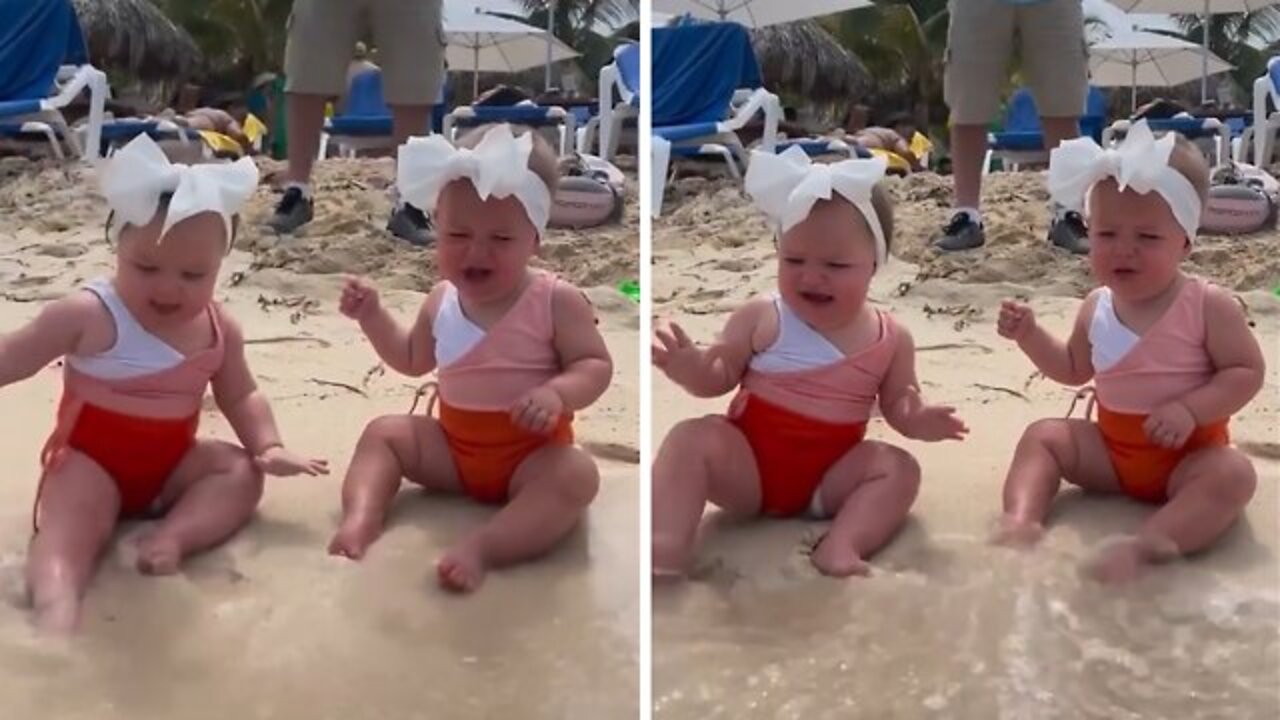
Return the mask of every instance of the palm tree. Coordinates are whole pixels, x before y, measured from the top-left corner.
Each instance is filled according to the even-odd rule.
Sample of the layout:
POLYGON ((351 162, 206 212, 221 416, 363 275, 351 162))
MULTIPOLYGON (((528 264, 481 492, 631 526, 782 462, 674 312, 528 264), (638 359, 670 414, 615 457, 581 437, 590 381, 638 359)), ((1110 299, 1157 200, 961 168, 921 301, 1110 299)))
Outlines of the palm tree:
POLYGON ((1202 16, 1178 16, 1177 22, 1185 39, 1202 45, 1207 28, 1210 50, 1236 67, 1229 75, 1240 88, 1250 89, 1255 78, 1265 74, 1267 60, 1276 52, 1280 33, 1280 7, 1273 6, 1248 13, 1228 14, 1209 16, 1207 27, 1202 16))
POLYGON ((188 0, 152 0, 176 23, 188 31, 201 49, 206 60, 206 71, 215 78, 224 79, 235 86, 242 86, 258 73, 282 69, 287 29, 287 22, 294 0, 207 0, 199 2, 188 0))
POLYGON ((871 104, 909 108, 923 126, 946 120, 942 98, 942 81, 948 21, 947 0, 877 0, 874 7, 849 11, 824 19, 823 23, 866 67, 875 82, 876 89, 871 104))
MULTIPOLYGON (((577 64, 588 77, 594 78, 598 76, 600 68, 612 61, 612 53, 618 38, 624 37, 629 23, 639 18, 640 0, 555 0, 554 35, 581 54, 577 64), (593 29, 599 23, 620 29, 610 37, 600 35, 593 29)), ((520 0, 528 15, 521 19, 540 28, 547 25, 548 0, 520 0)))

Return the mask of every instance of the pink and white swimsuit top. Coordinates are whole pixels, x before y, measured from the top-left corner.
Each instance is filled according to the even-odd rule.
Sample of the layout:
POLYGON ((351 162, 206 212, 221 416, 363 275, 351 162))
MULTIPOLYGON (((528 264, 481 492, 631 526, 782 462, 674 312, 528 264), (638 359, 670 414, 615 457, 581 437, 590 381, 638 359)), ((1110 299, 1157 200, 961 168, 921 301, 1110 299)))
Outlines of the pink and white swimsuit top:
POLYGON ((824 336, 806 323, 775 293, 772 301, 778 315, 778 337, 768 348, 752 357, 742 381, 740 395, 753 394, 768 402, 816 419, 834 423, 854 423, 869 421, 876 403, 880 386, 893 358, 898 334, 895 322, 889 314, 876 310, 880 331, 876 340, 855 354, 847 356, 824 336))
POLYGON ((224 356, 224 338, 216 309, 212 305, 207 311, 214 331, 215 343, 209 348, 186 356, 144 328, 127 308, 110 281, 103 279, 91 282, 85 289, 95 294, 110 314, 115 327, 116 340, 110 349, 93 355, 67 355, 64 373, 65 391, 78 400, 109 410, 144 417, 168 418, 187 417, 199 412, 210 381, 221 367, 224 356))
POLYGON ((487 330, 478 326, 464 314, 455 285, 443 281, 444 293, 432 322, 440 397, 451 406, 474 411, 505 411, 526 393, 550 380, 561 372, 560 360, 554 345, 553 292, 558 279, 546 272, 535 272, 521 295, 507 312, 487 330))
POLYGON ((1216 371, 1206 347, 1207 334, 1204 315, 1204 300, 1208 283, 1200 278, 1189 277, 1168 309, 1145 333, 1139 335, 1123 324, 1116 314, 1110 289, 1104 287, 1096 291, 1096 303, 1088 328, 1092 364, 1095 371, 1094 383, 1099 403, 1110 411, 1129 414, 1148 414, 1160 406, 1208 383, 1216 371))

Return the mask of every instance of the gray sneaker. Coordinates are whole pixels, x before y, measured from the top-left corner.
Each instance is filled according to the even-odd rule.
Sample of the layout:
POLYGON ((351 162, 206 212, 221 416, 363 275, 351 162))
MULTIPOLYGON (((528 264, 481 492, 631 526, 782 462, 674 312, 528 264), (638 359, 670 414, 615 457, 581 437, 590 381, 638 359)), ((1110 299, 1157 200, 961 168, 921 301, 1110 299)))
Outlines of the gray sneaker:
POLYGON ((429 220, 421 210, 405 202, 392 213, 387 225, 387 230, 397 237, 417 247, 426 247, 434 242, 434 230, 429 220))
POLYGON ((946 252, 980 248, 985 242, 985 235, 983 225, 974 221, 967 212, 957 212, 943 229, 941 234, 935 238, 934 244, 938 249, 946 252))
POLYGON ((284 195, 276 207, 273 215, 267 222, 268 227, 281 234, 289 234, 313 219, 313 199, 304 196, 302 190, 297 187, 290 187, 285 191, 284 195))
POLYGON ((1073 211, 1068 211, 1059 215, 1052 221, 1048 234, 1048 240, 1054 245, 1075 254, 1087 254, 1090 247, 1087 228, 1080 214, 1073 211))

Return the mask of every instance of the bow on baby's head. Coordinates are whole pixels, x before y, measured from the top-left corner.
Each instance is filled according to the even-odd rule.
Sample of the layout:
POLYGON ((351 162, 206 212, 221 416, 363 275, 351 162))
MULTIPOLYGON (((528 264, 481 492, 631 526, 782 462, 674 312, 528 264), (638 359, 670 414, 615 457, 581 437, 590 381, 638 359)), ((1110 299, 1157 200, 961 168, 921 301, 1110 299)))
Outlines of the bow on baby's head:
POLYGON ((185 219, 204 212, 215 212, 223 218, 229 246, 232 235, 232 219, 252 195, 258 184, 258 170, 253 161, 245 156, 233 163, 217 163, 190 165, 171 163, 156 143, 147 135, 140 135, 108 159, 98 162, 98 183, 109 206, 119 220, 115 227, 148 225, 161 206, 161 197, 171 195, 160 236, 162 240, 173 226, 185 219))
POLYGON ((1121 191, 1130 188, 1141 194, 1156 192, 1166 201, 1175 218, 1190 240, 1194 240, 1199 227, 1202 205, 1200 194, 1185 176, 1168 164, 1177 142, 1172 132, 1157 140, 1144 120, 1132 126, 1123 142, 1117 148, 1103 149, 1090 138, 1079 138, 1063 142, 1051 153, 1048 186, 1052 198, 1067 209, 1082 213, 1087 220, 1089 213, 1089 197, 1094 186, 1103 179, 1110 177, 1115 179, 1121 191))
POLYGON ((779 155, 755 150, 745 180, 745 189, 757 206, 778 226, 780 233, 784 233, 807 218, 814 204, 820 200, 830 200, 836 193, 851 203, 861 214, 872 231, 875 242, 876 269, 882 268, 887 259, 887 240, 872 202, 872 194, 876 184, 884 178, 888 160, 881 156, 870 159, 851 159, 827 165, 813 163, 801 148, 793 146, 779 155))
POLYGON ((474 149, 455 147, 439 135, 411 138, 398 150, 397 185, 401 196, 410 203, 430 213, 434 212, 442 189, 452 181, 464 178, 470 180, 481 199, 515 197, 523 206, 530 221, 541 235, 547 227, 552 199, 550 191, 543 180, 529 168, 529 159, 533 149, 533 138, 530 132, 515 138, 508 125, 498 125, 490 129, 474 149))

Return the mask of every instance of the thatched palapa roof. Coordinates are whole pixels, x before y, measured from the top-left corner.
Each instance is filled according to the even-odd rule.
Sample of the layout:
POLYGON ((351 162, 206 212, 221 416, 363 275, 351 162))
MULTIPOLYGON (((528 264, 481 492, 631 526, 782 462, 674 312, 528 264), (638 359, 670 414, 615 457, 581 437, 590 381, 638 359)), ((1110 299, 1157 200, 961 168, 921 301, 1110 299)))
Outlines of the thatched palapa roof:
POLYGON ((200 61, 199 50, 189 34, 170 20, 151 0, 73 0, 92 62, 102 67, 124 70, 144 81, 176 79, 189 76, 200 61))
POLYGON ((752 44, 760 64, 766 86, 771 89, 791 91, 818 101, 832 101, 853 100, 861 97, 871 89, 871 79, 863 64, 814 20, 805 20, 752 30, 752 44))

